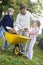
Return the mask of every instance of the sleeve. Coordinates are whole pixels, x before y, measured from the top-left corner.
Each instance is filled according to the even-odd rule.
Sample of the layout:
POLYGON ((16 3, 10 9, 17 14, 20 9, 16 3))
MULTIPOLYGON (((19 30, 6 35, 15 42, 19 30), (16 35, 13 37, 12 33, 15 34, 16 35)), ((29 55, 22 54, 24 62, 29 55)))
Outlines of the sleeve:
POLYGON ((34 27, 34 32, 33 33, 37 35, 39 31, 39 28, 37 26, 35 29, 34 27))
POLYGON ((3 26, 4 20, 5 22, 5 15, 0 22, 0 27, 3 26))
POLYGON ((14 28, 14 22, 15 24, 14 20, 14 17, 12 17, 12 28, 14 28))
POLYGON ((30 17, 31 23, 34 23, 35 18, 34 18, 32 14, 30 12, 30 17))
POLYGON ((16 21, 16 26, 21 29, 20 22, 20 14, 18 14, 16 21))

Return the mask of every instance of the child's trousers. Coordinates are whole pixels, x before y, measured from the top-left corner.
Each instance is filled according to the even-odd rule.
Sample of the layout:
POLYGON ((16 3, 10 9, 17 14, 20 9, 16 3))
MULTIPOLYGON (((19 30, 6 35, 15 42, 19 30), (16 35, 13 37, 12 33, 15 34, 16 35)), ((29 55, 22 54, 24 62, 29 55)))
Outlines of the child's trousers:
POLYGON ((33 48, 36 41, 36 37, 34 38, 32 38, 29 45, 28 50, 26 54, 27 58, 28 57, 31 61, 33 57, 33 48))

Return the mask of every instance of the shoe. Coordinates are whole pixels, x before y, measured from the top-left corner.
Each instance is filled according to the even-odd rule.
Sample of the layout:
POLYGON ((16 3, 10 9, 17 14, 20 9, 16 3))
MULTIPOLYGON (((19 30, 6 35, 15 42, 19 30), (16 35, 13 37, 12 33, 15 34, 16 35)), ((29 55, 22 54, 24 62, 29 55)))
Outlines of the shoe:
POLYGON ((33 60, 32 59, 30 56, 26 55, 26 56, 29 60, 33 60))

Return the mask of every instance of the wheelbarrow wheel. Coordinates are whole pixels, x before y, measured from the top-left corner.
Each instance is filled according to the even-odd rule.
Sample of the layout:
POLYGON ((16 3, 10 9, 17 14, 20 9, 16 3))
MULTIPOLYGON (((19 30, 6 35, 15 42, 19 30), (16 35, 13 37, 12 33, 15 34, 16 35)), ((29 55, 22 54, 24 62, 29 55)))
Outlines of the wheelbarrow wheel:
POLYGON ((20 52, 19 45, 15 45, 14 49, 13 47, 13 52, 15 55, 19 55, 19 50, 20 52))

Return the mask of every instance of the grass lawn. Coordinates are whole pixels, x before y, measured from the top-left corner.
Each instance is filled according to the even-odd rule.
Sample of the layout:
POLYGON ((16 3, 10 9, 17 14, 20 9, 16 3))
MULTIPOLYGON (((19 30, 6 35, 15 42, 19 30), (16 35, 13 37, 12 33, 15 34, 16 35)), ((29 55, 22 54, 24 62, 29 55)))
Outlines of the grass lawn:
POLYGON ((2 53, 1 48, 3 44, 3 39, 0 39, 0 65, 43 65, 43 51, 39 49, 37 44, 35 44, 34 49, 34 55, 33 60, 28 60, 30 59, 23 58, 23 56, 19 57, 21 56, 15 56, 12 52, 11 46, 8 50, 7 50, 3 52, 2 53))

